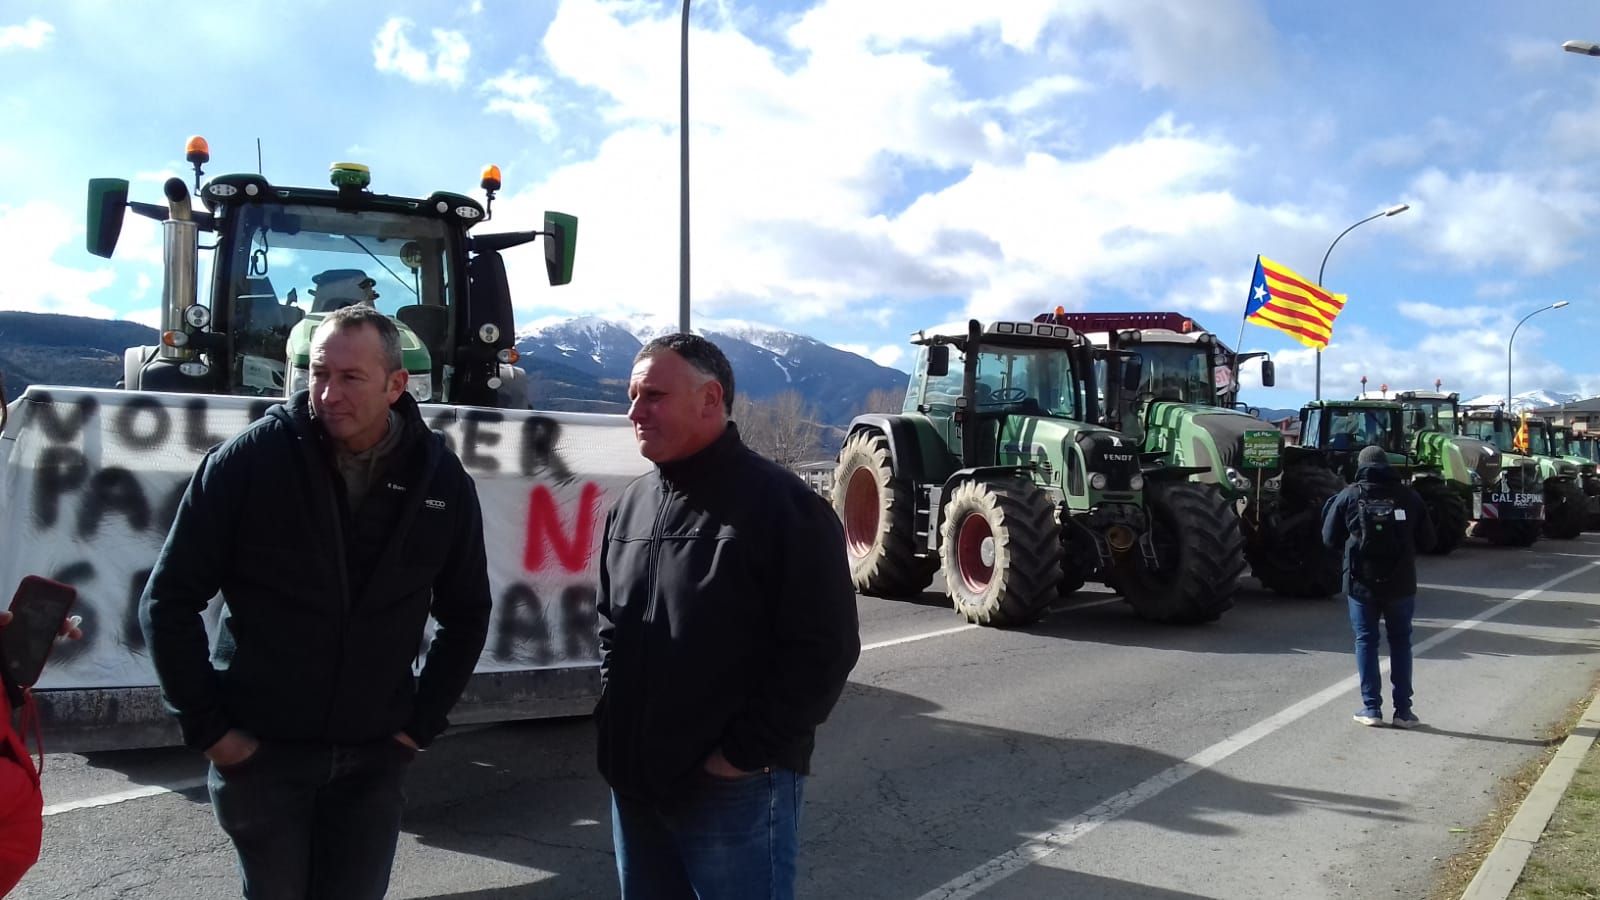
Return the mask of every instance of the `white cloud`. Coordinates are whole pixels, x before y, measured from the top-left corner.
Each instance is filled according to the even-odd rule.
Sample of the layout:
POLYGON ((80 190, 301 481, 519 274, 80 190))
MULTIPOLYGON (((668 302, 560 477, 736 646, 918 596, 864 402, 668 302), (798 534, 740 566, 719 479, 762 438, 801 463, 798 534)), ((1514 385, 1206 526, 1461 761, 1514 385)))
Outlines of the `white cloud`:
POLYGON ((411 43, 407 33, 414 23, 400 16, 387 20, 373 41, 374 64, 379 72, 392 72, 418 84, 442 83, 457 88, 465 81, 465 68, 471 53, 470 45, 462 32, 435 28, 430 31, 433 42, 431 52, 419 48, 411 43))
POLYGON ((145 308, 131 311, 122 316, 123 319, 141 324, 154 329, 161 329, 163 324, 162 309, 158 306, 153 308, 145 308))
POLYGON ((111 318, 116 315, 111 308, 91 299, 92 295, 110 286, 116 279, 115 271, 105 266, 89 270, 61 264, 54 258, 70 246, 82 247, 83 225, 58 206, 44 201, 35 201, 19 206, 0 205, 0 245, 7 248, 9 261, 5 278, 0 279, 0 309, 111 318))
POLYGON ((1555 168, 1532 171, 1467 172, 1455 177, 1437 169, 1427 169, 1412 182, 1409 191, 1413 211, 1397 221, 1425 249, 1461 267, 1473 269, 1503 264, 1528 272, 1545 272, 1574 260, 1591 229, 1586 220, 1598 197, 1574 172, 1555 168))
POLYGON ((536 76, 520 73, 513 69, 509 69, 500 75, 485 81, 480 87, 480 92, 491 95, 485 107, 487 112, 507 114, 518 121, 536 128, 543 139, 550 140, 556 136, 558 130, 547 105, 536 98, 550 87, 546 80, 536 76))
POLYGON ((905 350, 901 345, 883 345, 875 348, 866 344, 841 343, 833 345, 838 349, 849 352, 870 360, 882 366, 893 368, 908 356, 905 350))
MULTIPOLYGON (((1266 247, 1320 254, 1336 224, 1319 211, 1282 204, 1252 205, 1231 192, 1251 152, 1161 115, 1142 134, 1091 155, 1060 157, 1029 147, 1028 136, 1056 116, 1044 100, 1081 87, 1075 76, 1056 75, 1029 86, 1000 85, 992 96, 970 96, 953 71, 914 44, 991 34, 1017 46, 1035 46, 1047 21, 1065 15, 1056 4, 955 4, 905 17, 893 15, 903 2, 883 7, 822 3, 786 33, 800 56, 765 47, 728 27, 696 28, 691 33, 693 296, 697 313, 751 312, 801 331, 807 322, 879 326, 889 310, 932 297, 970 301, 968 312, 984 317, 1038 312, 1070 297, 1078 307, 1107 287, 1147 293, 1167 304, 1176 297, 1210 313, 1241 308, 1249 259, 1266 247), (908 182, 930 175, 937 184, 905 207, 908 182)), ((590 159, 555 171, 496 210, 508 221, 535 222, 541 208, 568 209, 583 215, 577 277, 558 297, 561 305, 596 314, 656 310, 676 304, 678 20, 635 5, 566 0, 541 45, 556 77, 597 92, 600 113, 617 125, 590 159), (594 248, 625 248, 627 265, 589 265, 594 248)), ((549 303, 535 254, 509 254, 512 275, 530 284, 514 293, 523 310, 549 303)), ((1152 10, 1143 17, 1116 20, 1151 28, 1152 10)))
POLYGON ((0 52, 17 49, 28 50, 40 49, 50 38, 54 31, 54 26, 38 17, 30 17, 24 24, 16 25, 0 26, 0 52))
MULTIPOLYGON (((1505 390, 1507 338, 1522 310, 1485 306, 1457 307, 1423 301, 1405 301, 1395 307, 1400 316, 1430 327, 1420 331, 1416 326, 1380 331, 1352 323, 1336 323, 1333 341, 1323 355, 1322 393, 1325 398, 1351 398, 1361 389, 1360 378, 1366 375, 1370 391, 1385 383, 1393 390, 1432 388, 1435 379, 1441 380, 1444 391, 1458 391, 1465 397, 1505 390)), ((1575 371, 1550 358, 1542 349, 1547 333, 1534 322, 1526 325, 1517 333, 1515 371, 1517 385, 1583 392, 1600 385, 1600 373, 1575 371)), ((1307 348, 1273 352, 1279 390, 1310 398, 1315 388, 1315 353, 1307 348)), ((1266 406, 1289 405, 1275 403, 1271 391, 1255 394, 1251 402, 1266 406)), ((1247 341, 1259 332, 1251 328, 1247 341)))
POLYGON ((1001 105, 1008 111, 1014 114, 1027 113, 1047 104, 1061 96, 1089 91, 1093 88, 1087 81, 1068 75, 1056 75, 1042 78, 1030 83, 1003 100, 1001 105))

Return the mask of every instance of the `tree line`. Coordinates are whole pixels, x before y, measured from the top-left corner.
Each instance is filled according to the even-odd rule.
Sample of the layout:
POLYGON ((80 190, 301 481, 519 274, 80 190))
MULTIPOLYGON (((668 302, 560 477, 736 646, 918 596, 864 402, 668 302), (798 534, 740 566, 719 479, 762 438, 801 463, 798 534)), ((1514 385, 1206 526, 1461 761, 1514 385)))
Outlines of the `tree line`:
MULTIPOLYGON (((797 391, 786 391, 766 400, 754 400, 743 394, 736 394, 732 414, 745 445, 792 470, 805 463, 834 458, 843 436, 843 429, 820 422, 814 406, 809 405, 797 391)), ((855 414, 880 413, 900 413, 903 401, 904 390, 876 389, 867 394, 855 414)))

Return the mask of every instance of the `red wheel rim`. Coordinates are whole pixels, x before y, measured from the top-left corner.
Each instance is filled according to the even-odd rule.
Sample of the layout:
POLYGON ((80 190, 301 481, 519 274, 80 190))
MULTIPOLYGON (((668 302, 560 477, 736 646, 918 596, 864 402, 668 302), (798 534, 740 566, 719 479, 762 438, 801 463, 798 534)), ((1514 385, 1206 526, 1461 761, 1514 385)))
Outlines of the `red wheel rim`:
POLYGON ((994 569, 991 549, 991 561, 985 562, 983 549, 986 541, 992 539, 993 533, 988 521, 982 514, 970 513, 962 520, 957 538, 957 560, 962 580, 970 592, 981 593, 987 589, 993 577, 994 569))
POLYGON ((859 468, 851 475, 845 494, 844 526, 848 553, 855 558, 861 558, 870 553, 877 541, 880 517, 879 487, 875 473, 865 468, 859 468))

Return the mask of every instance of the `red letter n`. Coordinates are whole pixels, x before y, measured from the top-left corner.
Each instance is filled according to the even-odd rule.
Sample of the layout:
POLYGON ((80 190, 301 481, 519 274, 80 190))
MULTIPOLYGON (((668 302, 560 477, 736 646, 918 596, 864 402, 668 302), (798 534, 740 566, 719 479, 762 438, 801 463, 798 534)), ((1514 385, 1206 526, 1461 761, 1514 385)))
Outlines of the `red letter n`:
POLYGON ((545 567, 547 546, 553 548, 558 562, 564 570, 575 573, 584 570, 590 557, 596 514, 600 497, 600 487, 592 482, 583 486, 578 506, 577 523, 570 536, 563 530, 560 513, 553 495, 545 485, 534 486, 530 496, 524 559, 526 571, 539 571, 545 567))

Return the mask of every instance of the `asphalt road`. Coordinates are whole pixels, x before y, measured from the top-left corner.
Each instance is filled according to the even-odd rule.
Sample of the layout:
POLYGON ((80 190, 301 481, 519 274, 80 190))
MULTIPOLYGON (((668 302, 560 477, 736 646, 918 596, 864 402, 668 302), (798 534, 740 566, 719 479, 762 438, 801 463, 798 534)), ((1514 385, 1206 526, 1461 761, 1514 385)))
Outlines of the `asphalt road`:
MULTIPOLYGON (((1496 783, 1539 753, 1542 731, 1592 686, 1600 649, 1593 632, 1600 611, 1600 534, 1513 551, 1471 542, 1446 560, 1424 559, 1416 625, 1418 731, 1360 728, 1350 718, 1359 706, 1343 601, 1282 600, 1248 586, 1236 608, 1208 627, 1162 627, 1141 622, 1110 595, 1085 591, 1034 627, 1013 632, 961 627, 938 593, 911 602, 860 598, 864 654, 832 719, 822 730, 804 816, 801 896, 812 898, 949 898, 1421 897, 1434 882, 1437 867, 1491 808, 1496 783)), ((399 898, 598 898, 615 896, 605 787, 593 771, 591 723, 581 719, 500 725, 447 736, 417 762, 390 896, 399 898)), ((13 895, 24 898, 222 898, 238 894, 231 849, 209 814, 197 758, 181 750, 50 755, 44 775, 47 813, 44 858, 13 895)))

